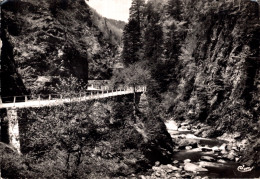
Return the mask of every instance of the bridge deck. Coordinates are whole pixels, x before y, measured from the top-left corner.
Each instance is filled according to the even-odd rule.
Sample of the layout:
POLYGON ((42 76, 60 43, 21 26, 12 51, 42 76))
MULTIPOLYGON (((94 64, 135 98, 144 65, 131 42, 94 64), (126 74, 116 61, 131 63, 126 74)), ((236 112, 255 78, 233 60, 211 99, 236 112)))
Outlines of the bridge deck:
MULTIPOLYGON (((118 90, 110 92, 106 91, 104 93, 104 91, 97 94, 91 95, 87 95, 79 97, 66 98, 66 97, 62 99, 52 99, 46 100, 42 99, 34 100, 28 100, 25 102, 15 102, 15 99, 13 103, 0 103, 0 109, 3 108, 23 108, 36 107, 53 106, 60 105, 64 103, 77 102, 90 100, 97 99, 105 98, 110 97, 123 95, 132 94, 134 93, 133 89, 125 89, 123 90, 118 90)), ((135 91, 137 92, 145 92, 146 90, 146 88, 140 88, 135 91)))

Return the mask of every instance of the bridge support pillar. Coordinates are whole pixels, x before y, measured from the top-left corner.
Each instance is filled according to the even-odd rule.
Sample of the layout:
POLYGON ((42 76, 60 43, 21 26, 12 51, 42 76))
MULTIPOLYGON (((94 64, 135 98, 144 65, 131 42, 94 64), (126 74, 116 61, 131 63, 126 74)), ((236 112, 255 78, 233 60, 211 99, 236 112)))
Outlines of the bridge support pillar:
POLYGON ((19 154, 20 152, 20 147, 19 132, 19 128, 18 119, 17 110, 15 109, 8 109, 7 112, 8 128, 9 144, 14 147, 17 151, 19 154))
POLYGON ((146 94, 144 93, 142 93, 140 97, 140 100, 138 106, 139 109, 142 113, 147 114, 149 110, 149 106, 146 94))

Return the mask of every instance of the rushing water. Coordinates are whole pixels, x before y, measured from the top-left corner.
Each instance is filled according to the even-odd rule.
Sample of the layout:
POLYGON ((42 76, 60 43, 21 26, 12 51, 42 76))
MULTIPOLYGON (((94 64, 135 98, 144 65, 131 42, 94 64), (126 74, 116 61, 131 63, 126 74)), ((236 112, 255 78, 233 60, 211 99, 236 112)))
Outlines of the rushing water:
MULTIPOLYGON (((225 163, 213 162, 203 162, 203 163, 208 171, 206 172, 200 172, 199 175, 203 177, 207 176, 211 178, 259 178, 260 176, 260 168, 255 169, 250 172, 242 173, 237 171, 238 164, 234 162, 226 160, 225 163)), ((221 158, 221 154, 216 154, 212 152, 204 152, 198 149, 198 148, 196 149, 186 150, 182 150, 174 154, 173 159, 182 162, 186 159, 190 159, 192 164, 193 163, 199 163, 202 156, 210 156, 216 158, 221 158)), ((227 141, 215 140, 217 139, 197 138, 197 137, 193 135, 200 145, 201 146, 205 146, 209 147, 220 146, 227 141)), ((167 125, 169 132, 173 138, 177 136, 183 136, 184 135, 189 136, 193 136, 192 135, 191 131, 178 131, 169 129, 169 125, 167 125)))
MULTIPOLYGON (((250 172, 244 173, 238 172, 237 170, 238 164, 234 162, 230 161, 226 161, 226 163, 210 162, 204 162, 208 164, 205 168, 209 170, 206 172, 200 172, 199 176, 207 176, 211 178, 224 178, 222 177, 229 178, 249 178, 260 177, 260 169, 256 169, 250 172)), ((173 159, 175 160, 182 161, 186 159, 190 159, 192 163, 199 162, 201 157, 204 156, 209 156, 216 157, 215 155, 209 152, 194 151, 184 150, 183 151, 177 152, 174 154, 173 159)))

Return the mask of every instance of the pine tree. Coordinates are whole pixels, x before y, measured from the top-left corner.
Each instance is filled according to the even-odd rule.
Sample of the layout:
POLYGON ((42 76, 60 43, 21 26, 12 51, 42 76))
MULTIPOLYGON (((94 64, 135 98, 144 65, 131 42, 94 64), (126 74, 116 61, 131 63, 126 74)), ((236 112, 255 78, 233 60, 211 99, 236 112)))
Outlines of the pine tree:
POLYGON ((124 46, 123 51, 123 55, 124 63, 127 65, 132 64, 140 60, 143 56, 141 52, 142 50, 142 31, 144 20, 144 13, 143 15, 144 8, 144 4, 145 4, 144 0, 133 0, 132 5, 130 9, 130 13, 129 22, 124 28, 123 41, 124 46))
POLYGON ((145 7, 145 1, 143 0, 133 0, 132 3, 130 10, 130 16, 129 18, 130 20, 133 19, 137 20, 138 24, 138 29, 139 27, 140 31, 143 25, 144 19, 144 12, 143 14, 145 7))
POLYGON ((139 30, 138 29, 138 22, 135 20, 133 19, 129 21, 129 22, 125 27, 123 37, 123 45, 124 43, 123 55, 124 63, 127 65, 132 64, 140 60, 140 53, 139 53, 142 46, 141 43, 140 38, 141 40, 141 34, 139 30))
POLYGON ((163 33, 162 26, 160 23, 160 17, 159 13, 154 10, 152 4, 148 2, 145 14, 147 19, 147 26, 145 30, 144 37, 144 47, 145 59, 153 63, 156 63, 162 54, 163 50, 163 33))
POLYGON ((181 23, 178 23, 184 19, 182 2, 179 0, 169 0, 165 8, 166 8, 167 15, 170 16, 167 18, 172 20, 171 25, 167 26, 166 29, 167 31, 165 35, 165 54, 166 58, 171 59, 177 60, 179 55, 180 55, 181 44, 185 38, 186 34, 186 31, 184 27, 179 24, 181 23))
POLYGON ((168 0, 168 2, 166 6, 166 11, 167 15, 168 15, 177 20, 180 21, 182 20, 182 2, 179 0, 168 0))

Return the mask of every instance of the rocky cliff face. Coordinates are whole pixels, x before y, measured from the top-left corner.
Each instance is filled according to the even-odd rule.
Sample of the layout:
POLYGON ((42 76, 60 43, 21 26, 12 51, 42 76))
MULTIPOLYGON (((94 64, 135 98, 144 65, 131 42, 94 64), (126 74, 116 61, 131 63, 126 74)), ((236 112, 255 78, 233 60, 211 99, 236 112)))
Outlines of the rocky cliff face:
MULTIPOLYGON (((199 15, 194 15, 190 24, 188 25, 189 31, 185 40, 182 46, 178 62, 176 64, 175 71, 178 76, 177 88, 169 88, 173 94, 174 98, 172 113, 175 119, 196 121, 205 122, 213 126, 214 129, 210 132, 210 136, 219 136, 226 132, 241 132, 243 137, 252 134, 253 138, 249 137, 252 142, 259 137, 260 100, 260 58, 259 50, 260 34, 259 7, 256 2, 248 1, 242 1, 241 7, 230 2, 230 3, 219 2, 219 6, 208 8, 205 12, 205 7, 210 5, 198 6, 201 9, 199 15)), ((254 153, 258 150, 256 146, 253 150, 254 156, 253 158, 259 162, 259 154, 254 153)))
POLYGON ((260 28, 257 3, 248 1, 244 1, 243 5, 239 8, 230 4, 224 4, 216 10, 210 11, 200 15, 198 19, 192 19, 197 23, 189 24, 191 31, 187 35, 186 39, 182 47, 182 51, 178 65, 180 67, 179 71, 179 79, 174 108, 176 118, 180 118, 195 120, 205 121, 212 124, 216 124, 219 129, 224 127, 226 130, 235 131, 242 128, 247 132, 255 129, 244 126, 249 123, 256 123, 259 119, 260 108, 259 97, 260 93, 259 78, 260 61, 259 54, 260 28))
POLYGON ((90 9, 84 0, 72 1, 54 0, 56 1, 43 1, 21 0, 19 1, 8 1, 2 5, 2 40, 3 44, 2 51, 2 70, 1 74, 3 90, 2 91, 2 96, 11 96, 34 91, 38 92, 43 90, 43 88, 59 81, 59 78, 65 78, 72 75, 85 82, 90 78, 105 78, 109 77, 108 62, 115 52, 116 46, 112 45, 108 40, 104 39, 102 34, 98 28, 92 23, 90 9))
MULTIPOLYGON (((179 1, 171 0, 153 8, 160 13, 160 23, 164 33, 165 46, 166 52, 161 54, 161 59, 157 59, 161 66, 168 72, 163 78, 159 78, 158 83, 161 89, 162 105, 167 109, 169 114, 176 120, 187 120, 195 122, 207 123, 213 127, 208 131, 209 137, 215 137, 227 133, 239 132, 241 134, 240 139, 247 138, 251 141, 250 150, 252 158, 259 164, 259 141, 255 144, 259 137, 260 100, 260 83, 259 79, 260 67, 260 53, 259 49, 260 35, 259 6, 257 2, 248 0, 238 1, 211 0, 179 1), (175 6, 180 8, 172 10, 175 6)), ((155 78, 163 74, 157 66, 153 71, 158 70, 155 76, 155 78)), ((154 5, 159 3, 155 0, 150 0, 154 5)))

